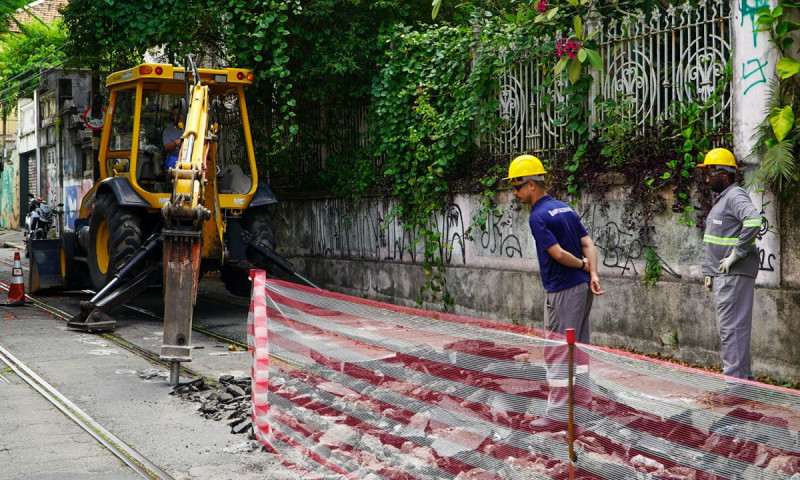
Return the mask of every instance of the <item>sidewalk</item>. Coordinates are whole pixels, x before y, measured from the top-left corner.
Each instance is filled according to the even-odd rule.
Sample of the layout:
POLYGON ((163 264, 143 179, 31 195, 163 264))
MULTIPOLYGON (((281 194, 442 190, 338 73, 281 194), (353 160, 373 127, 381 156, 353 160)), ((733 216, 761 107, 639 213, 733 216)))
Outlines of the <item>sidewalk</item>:
POLYGON ((23 231, 19 230, 10 230, 0 229, 0 248, 14 248, 24 250, 25 246, 23 231))

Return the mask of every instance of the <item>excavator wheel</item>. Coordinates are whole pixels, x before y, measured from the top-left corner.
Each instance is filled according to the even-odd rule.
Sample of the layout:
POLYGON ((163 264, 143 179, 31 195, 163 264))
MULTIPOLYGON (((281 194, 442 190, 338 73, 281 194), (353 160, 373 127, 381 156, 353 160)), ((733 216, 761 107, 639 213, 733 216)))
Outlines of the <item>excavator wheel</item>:
POLYGON ((91 282, 95 290, 99 290, 109 282, 117 271, 127 260, 131 258, 143 243, 143 238, 140 218, 130 210, 118 205, 113 195, 100 195, 97 200, 90 217, 89 224, 90 237, 88 253, 88 263, 91 282))
MULTIPOLYGON (((275 228, 265 207, 258 207, 249 209, 245 212, 242 221, 242 227, 258 240, 274 250, 276 244, 275 239, 275 228)), ((249 278, 249 271, 227 265, 221 268, 221 278, 227 290, 233 295, 245 297, 249 297, 251 293, 251 284, 249 278)), ((270 264, 264 257, 252 248, 248 247, 246 253, 247 259, 258 268, 269 270, 270 264)))

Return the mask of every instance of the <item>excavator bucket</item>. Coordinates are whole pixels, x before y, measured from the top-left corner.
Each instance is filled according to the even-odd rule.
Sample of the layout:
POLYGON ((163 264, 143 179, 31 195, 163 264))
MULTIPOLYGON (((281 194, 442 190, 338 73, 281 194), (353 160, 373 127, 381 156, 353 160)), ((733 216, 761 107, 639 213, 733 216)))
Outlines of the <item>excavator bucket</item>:
POLYGON ((41 239, 37 240, 29 240, 29 284, 28 288, 30 293, 45 289, 54 287, 61 288, 62 286, 61 268, 60 270, 61 260, 60 256, 61 248, 61 243, 59 239, 41 239))

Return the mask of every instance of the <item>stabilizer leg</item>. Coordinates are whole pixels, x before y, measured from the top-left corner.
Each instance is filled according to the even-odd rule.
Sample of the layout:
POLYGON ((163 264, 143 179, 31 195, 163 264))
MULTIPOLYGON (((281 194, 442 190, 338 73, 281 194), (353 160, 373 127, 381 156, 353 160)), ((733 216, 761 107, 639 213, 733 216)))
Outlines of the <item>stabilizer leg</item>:
POLYGON ((108 312, 132 299, 157 281, 160 271, 161 264, 157 262, 147 267, 139 274, 129 281, 124 281, 128 276, 151 256, 163 242, 158 234, 154 234, 142 247, 120 270, 109 283, 88 302, 81 302, 80 307, 81 311, 72 317, 67 323, 67 327, 87 331, 112 330, 116 325, 116 321, 108 316, 108 312))

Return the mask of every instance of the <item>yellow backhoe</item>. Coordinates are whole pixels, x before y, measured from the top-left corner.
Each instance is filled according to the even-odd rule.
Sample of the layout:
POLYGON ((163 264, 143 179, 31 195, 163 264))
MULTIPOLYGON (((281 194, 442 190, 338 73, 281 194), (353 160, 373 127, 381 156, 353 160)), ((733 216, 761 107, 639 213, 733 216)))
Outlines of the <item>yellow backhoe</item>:
POLYGON ((170 383, 178 383, 179 363, 191 360, 190 341, 193 309, 201 270, 219 269, 227 290, 242 297, 250 294, 249 269, 278 267, 292 273, 292 266, 274 252, 274 229, 266 207, 277 201, 270 187, 258 177, 244 90, 252 81, 252 73, 244 68, 198 69, 188 56, 185 69, 166 64, 143 64, 110 75, 107 80, 109 95, 99 148, 100 178, 83 198, 74 231, 63 233, 59 240, 44 240, 31 246, 31 284, 38 288, 58 287, 70 289, 93 287, 97 292, 92 299, 81 303, 81 312, 68 321, 68 327, 90 331, 113 329, 116 323, 107 313, 159 281, 163 282, 164 312, 164 337, 160 357, 172 363, 170 383), (179 140, 166 144, 171 129, 177 129, 179 140), (179 152, 166 151, 167 147, 179 144, 179 152), (185 124, 177 123, 185 115, 185 124))

